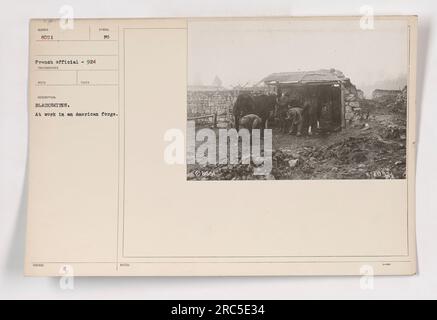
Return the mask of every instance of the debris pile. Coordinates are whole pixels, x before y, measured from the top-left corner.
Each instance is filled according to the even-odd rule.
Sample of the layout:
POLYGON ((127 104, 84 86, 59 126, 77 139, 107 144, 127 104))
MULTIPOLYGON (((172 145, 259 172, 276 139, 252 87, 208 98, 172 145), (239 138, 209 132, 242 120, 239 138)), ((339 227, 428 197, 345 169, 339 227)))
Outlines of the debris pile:
POLYGON ((390 101, 387 106, 391 111, 405 114, 407 109, 407 94, 408 94, 407 90, 407 86, 405 86, 401 92, 393 99, 395 101, 390 101))
MULTIPOLYGON (((399 179, 405 177, 405 143, 386 140, 376 134, 371 136, 355 137, 350 137, 339 142, 326 146, 319 147, 315 146, 311 147, 304 147, 292 154, 277 150, 274 154, 273 168, 272 173, 275 178, 286 179, 311 179, 315 177, 319 179, 399 179)), ((401 136, 403 131, 402 128, 393 128, 389 131, 393 138, 401 136)))
POLYGON ((392 124, 388 124, 387 126, 382 129, 383 137, 386 139, 395 139, 406 140, 406 128, 407 127, 398 125, 392 124))

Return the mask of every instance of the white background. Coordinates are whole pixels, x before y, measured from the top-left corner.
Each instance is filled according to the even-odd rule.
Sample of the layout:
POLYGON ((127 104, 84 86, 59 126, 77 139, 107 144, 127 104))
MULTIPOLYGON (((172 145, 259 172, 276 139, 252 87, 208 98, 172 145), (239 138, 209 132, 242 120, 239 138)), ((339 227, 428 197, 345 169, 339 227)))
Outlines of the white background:
POLYGON ((437 170, 437 131, 436 127, 437 109, 437 68, 432 64, 437 45, 437 35, 435 31, 437 12, 437 2, 430 0, 326 1, 320 0, 284 1, 190 0, 159 0, 101 1, 83 0, 66 2, 53 0, 35 1, 27 0, 1 1, 0 20, 0 231, 0 298, 71 299, 103 298, 162 299, 252 299, 363 298, 437 298, 437 170), (379 277, 374 280, 374 290, 361 290, 359 277, 332 277, 190 278, 85 278, 75 279, 74 290, 60 290, 59 279, 49 278, 26 278, 22 276, 23 268, 26 213, 25 189, 25 171, 27 156, 27 110, 26 99, 28 44, 28 19, 33 18, 59 17, 59 9, 65 5, 72 5, 76 17, 83 18, 206 16, 329 15, 360 15, 360 7, 364 5, 374 6, 375 14, 419 14, 419 44, 417 105, 418 113, 417 196, 417 241, 419 264, 419 275, 411 277, 379 277))

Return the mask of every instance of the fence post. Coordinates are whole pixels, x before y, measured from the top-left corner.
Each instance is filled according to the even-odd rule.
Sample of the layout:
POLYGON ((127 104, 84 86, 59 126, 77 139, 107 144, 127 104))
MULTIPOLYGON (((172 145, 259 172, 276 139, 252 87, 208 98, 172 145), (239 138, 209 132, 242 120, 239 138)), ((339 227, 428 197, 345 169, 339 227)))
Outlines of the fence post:
POLYGON ((213 128, 216 128, 217 126, 217 112, 215 112, 213 116, 213 128))

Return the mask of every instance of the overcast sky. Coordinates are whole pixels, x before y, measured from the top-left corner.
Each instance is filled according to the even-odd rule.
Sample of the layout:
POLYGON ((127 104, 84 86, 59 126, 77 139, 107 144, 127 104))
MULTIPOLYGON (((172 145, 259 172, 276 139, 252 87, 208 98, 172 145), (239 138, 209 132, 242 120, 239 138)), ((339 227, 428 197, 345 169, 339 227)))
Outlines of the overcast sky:
POLYGON ((340 70, 368 95, 375 86, 398 90, 399 83, 406 82, 408 51, 407 25, 405 21, 375 21, 375 30, 361 30, 359 24, 359 20, 335 21, 284 21, 250 21, 190 22, 188 36, 189 74, 189 84, 193 85, 203 84, 210 85, 216 75, 222 80, 224 86, 258 82, 263 78, 273 72, 302 71, 335 68, 340 70))

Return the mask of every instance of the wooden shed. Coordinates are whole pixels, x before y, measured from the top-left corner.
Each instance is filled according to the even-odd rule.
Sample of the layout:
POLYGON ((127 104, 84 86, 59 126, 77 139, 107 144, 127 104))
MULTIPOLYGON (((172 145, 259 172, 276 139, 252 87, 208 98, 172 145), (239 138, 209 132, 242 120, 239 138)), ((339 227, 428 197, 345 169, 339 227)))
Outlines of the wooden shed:
POLYGON ((266 85, 275 86, 278 96, 284 95, 287 96, 291 105, 296 104, 303 105, 308 104, 315 104, 320 108, 324 108, 325 114, 329 115, 327 118, 331 123, 332 127, 343 128, 346 126, 346 113, 350 110, 347 110, 345 102, 346 96, 351 94, 351 87, 357 93, 356 89, 351 83, 348 77, 347 79, 342 72, 335 69, 321 69, 323 70, 311 71, 285 72, 271 74, 262 80, 266 85))

